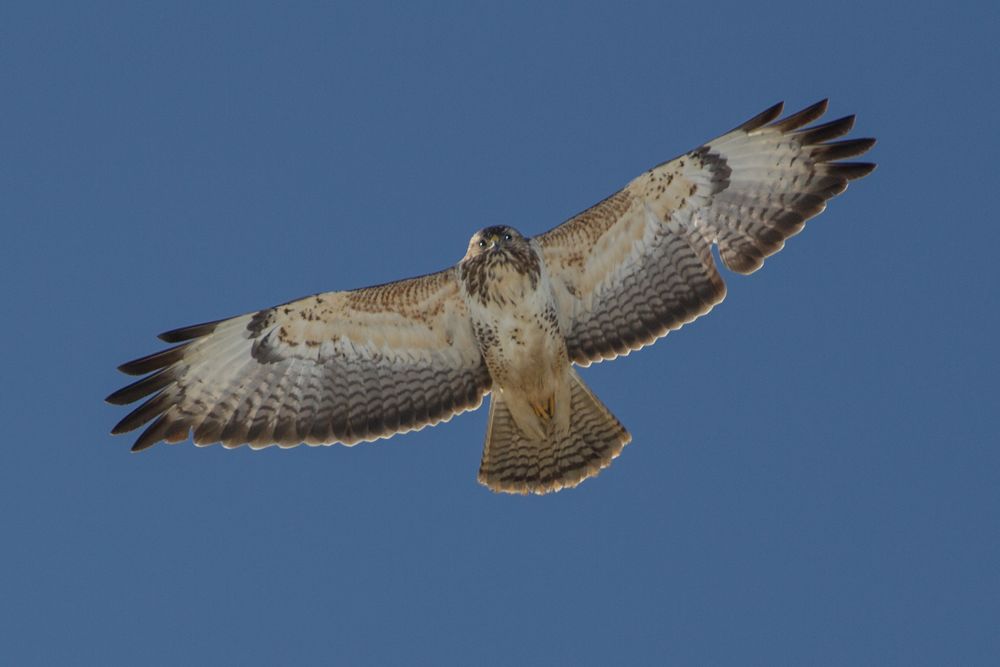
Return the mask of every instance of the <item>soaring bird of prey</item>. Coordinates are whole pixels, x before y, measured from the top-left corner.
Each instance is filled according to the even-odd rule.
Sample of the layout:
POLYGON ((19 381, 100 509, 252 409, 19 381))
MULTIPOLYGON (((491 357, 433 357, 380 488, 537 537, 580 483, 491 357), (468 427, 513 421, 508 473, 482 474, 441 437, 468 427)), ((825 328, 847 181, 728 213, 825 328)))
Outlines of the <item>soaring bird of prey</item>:
POLYGON ((137 452, 161 441, 251 447, 346 444, 370 441, 435 424, 479 406, 490 393, 488 425, 478 480, 494 491, 543 494, 577 485, 610 464, 632 437, 573 369, 635 351, 708 312, 727 292, 711 252, 714 243, 726 268, 745 275, 757 270, 852 180, 871 173, 874 163, 842 161, 866 153, 876 141, 869 138, 832 141, 852 129, 854 116, 809 126, 826 112, 826 100, 781 119, 779 103, 716 139, 639 175, 621 190, 542 235, 528 238, 510 226, 490 226, 474 234, 464 257, 455 266, 436 273, 356 290, 323 293, 244 315, 167 331, 159 338, 176 346, 119 366, 122 373, 146 376, 108 396, 109 403, 126 404, 150 397, 112 428, 117 435, 150 423, 131 448, 137 452))

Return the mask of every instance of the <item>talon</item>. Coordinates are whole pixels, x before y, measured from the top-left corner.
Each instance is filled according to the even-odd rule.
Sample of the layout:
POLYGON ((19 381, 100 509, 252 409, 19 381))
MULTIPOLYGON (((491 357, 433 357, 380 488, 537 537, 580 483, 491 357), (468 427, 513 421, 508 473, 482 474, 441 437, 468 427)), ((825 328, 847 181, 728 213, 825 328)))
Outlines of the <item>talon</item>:
POLYGON ((547 420, 552 419, 555 413, 555 397, 552 395, 546 399, 544 403, 531 403, 531 406, 536 416, 542 419, 547 420))

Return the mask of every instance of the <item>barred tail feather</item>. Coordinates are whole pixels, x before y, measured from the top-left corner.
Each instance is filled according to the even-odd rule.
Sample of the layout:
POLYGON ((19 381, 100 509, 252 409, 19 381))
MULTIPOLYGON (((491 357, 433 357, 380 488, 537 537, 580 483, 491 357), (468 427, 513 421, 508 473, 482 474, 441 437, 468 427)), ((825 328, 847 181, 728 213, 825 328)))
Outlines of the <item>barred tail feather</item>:
POLYGON ((524 436, 518 428, 500 391, 494 391, 491 397, 487 434, 478 480, 493 491, 524 494, 529 493, 542 494, 573 487, 607 467, 631 439, 631 435, 605 406, 586 386, 574 370, 570 369, 571 418, 568 431, 556 433, 544 440, 531 439, 524 436))

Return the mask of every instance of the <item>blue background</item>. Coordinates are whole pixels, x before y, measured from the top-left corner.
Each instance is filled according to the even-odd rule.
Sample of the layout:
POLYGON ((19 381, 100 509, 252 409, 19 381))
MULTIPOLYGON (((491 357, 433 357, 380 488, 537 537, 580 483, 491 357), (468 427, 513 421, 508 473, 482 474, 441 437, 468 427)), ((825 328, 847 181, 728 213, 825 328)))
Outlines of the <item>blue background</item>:
POLYGON ((994 664, 1000 652, 1000 528, 997 365, 997 8, 974 4, 756 3, 327 5, 31 2, 0 7, 0 278, 3 284, 0 605, 0 659, 11 664, 335 663, 340 664, 994 664), (616 190, 642 170, 702 143, 783 98, 791 111, 829 95, 832 117, 858 112, 857 136, 877 136, 877 172, 854 186, 752 277, 729 276, 729 298, 708 316, 636 355, 584 371, 585 379, 630 429, 635 439, 611 468, 574 490, 543 498, 494 495, 475 483, 487 411, 374 445, 259 452, 160 446, 139 456, 107 431, 126 412, 101 400, 124 382, 115 365, 160 348, 153 334, 177 326, 246 312, 318 291, 356 287, 439 269, 457 262, 474 230, 501 222, 537 234, 616 190))

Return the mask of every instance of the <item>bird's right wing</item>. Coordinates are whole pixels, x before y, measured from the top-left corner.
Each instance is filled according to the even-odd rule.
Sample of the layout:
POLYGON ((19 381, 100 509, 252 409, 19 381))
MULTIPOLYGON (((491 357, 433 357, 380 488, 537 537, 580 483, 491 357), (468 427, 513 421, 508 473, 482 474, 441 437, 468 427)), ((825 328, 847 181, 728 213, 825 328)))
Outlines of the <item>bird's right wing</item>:
POLYGON ((124 405, 155 394, 116 425, 112 433, 128 432, 152 421, 133 446, 138 451, 161 441, 180 442, 192 432, 196 444, 222 443, 228 447, 335 443, 354 444, 428 426, 480 405, 492 382, 478 348, 465 304, 460 295, 454 268, 439 273, 358 290, 320 294, 235 318, 178 329, 161 335, 163 341, 182 344, 122 365, 119 370, 132 375, 150 375, 110 395, 107 401, 124 405))

